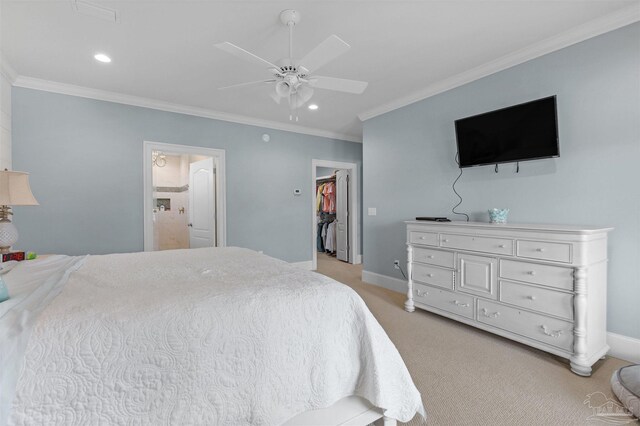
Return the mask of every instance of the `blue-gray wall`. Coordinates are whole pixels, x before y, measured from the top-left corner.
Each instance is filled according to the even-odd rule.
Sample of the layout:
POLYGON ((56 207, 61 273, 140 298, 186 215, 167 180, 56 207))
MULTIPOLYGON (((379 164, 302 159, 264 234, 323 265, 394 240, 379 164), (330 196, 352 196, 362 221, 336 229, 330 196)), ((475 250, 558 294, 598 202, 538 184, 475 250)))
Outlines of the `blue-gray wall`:
POLYGON ((227 178, 227 244, 252 248, 291 262, 311 260, 311 178, 311 162, 313 158, 357 163, 362 170, 362 148, 361 144, 251 126, 15 87, 12 91, 13 168, 30 172, 32 189, 41 206, 15 208, 15 222, 20 232, 18 248, 46 253, 72 254, 143 251, 143 140, 225 149, 227 178), (271 134, 270 143, 262 142, 262 133, 271 134), (303 196, 293 196, 295 187, 303 190, 303 196))
POLYGON ((465 169, 457 188, 465 200, 459 209, 472 214, 472 220, 488 221, 486 210, 494 207, 511 209, 509 220, 513 222, 579 224, 616 227, 609 239, 608 330, 640 339, 640 113, 640 24, 635 24, 580 43, 364 122, 364 208, 377 207, 377 216, 364 216, 364 270, 399 278, 392 264, 393 260, 406 258, 404 220, 421 215, 439 215, 453 217, 451 209, 458 200, 450 188, 459 171, 454 161, 456 150, 454 123, 456 119, 551 95, 557 95, 561 158, 520 163, 520 173, 516 174, 513 164, 500 166, 500 174, 495 174, 492 166, 465 169))

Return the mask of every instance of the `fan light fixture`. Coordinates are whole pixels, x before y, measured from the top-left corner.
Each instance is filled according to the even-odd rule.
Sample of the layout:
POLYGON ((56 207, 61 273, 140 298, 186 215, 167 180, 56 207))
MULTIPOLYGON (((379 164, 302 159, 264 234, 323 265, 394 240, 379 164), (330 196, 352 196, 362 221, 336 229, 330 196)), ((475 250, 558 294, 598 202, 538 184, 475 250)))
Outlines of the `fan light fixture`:
POLYGON ((277 65, 235 45, 229 42, 219 43, 215 45, 218 49, 260 66, 271 74, 269 79, 237 84, 219 88, 226 89, 267 84, 271 85, 269 96, 279 105, 283 98, 287 99, 290 111, 290 120, 298 121, 298 117, 293 111, 310 101, 315 88, 355 94, 361 94, 367 88, 367 82, 315 75, 314 72, 346 52, 351 48, 348 44, 335 35, 329 37, 300 60, 294 59, 293 54, 293 29, 300 21, 300 12, 288 8, 280 13, 280 22, 289 29, 289 53, 288 58, 277 61, 277 65))
POLYGON ((311 110, 317 110, 319 108, 317 104, 310 104, 309 106, 308 104, 308 109, 311 110))

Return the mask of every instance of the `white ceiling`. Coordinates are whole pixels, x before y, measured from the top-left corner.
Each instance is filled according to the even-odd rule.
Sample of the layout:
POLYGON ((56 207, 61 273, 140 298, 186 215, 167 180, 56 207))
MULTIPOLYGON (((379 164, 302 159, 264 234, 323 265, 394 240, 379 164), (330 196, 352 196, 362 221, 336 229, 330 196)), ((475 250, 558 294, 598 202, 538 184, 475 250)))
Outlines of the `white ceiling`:
POLYGON ((366 117, 420 97, 444 82, 507 56, 516 57, 519 52, 591 26, 596 22, 615 22, 611 17, 639 7, 639 1, 590 0, 498 1, 253 1, 87 1, 117 11, 118 22, 114 23, 78 13, 70 1, 2 1, 2 50, 7 61, 24 81, 48 80, 256 119, 260 122, 282 127, 290 124, 287 106, 276 106, 262 86, 219 92, 218 87, 264 78, 263 70, 214 48, 214 43, 229 41, 274 62, 287 55, 288 34, 277 18, 281 9, 296 8, 303 18, 294 33, 294 54, 299 58, 333 33, 352 45, 349 52, 320 70, 322 75, 368 81, 369 86, 362 96, 317 90, 312 100, 321 107, 316 111, 301 110, 298 125, 355 140, 361 138, 362 126, 357 114, 366 117), (109 54, 114 61, 107 65, 96 62, 92 56, 99 51, 109 54))

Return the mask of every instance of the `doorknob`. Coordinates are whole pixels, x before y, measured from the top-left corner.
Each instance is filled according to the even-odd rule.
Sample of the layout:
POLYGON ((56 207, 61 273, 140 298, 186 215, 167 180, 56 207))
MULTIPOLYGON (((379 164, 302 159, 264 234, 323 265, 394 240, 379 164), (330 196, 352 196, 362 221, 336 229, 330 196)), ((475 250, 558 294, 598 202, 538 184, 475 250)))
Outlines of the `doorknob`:
POLYGON ((192 223, 189 223, 188 226, 191 227, 193 226, 192 223))

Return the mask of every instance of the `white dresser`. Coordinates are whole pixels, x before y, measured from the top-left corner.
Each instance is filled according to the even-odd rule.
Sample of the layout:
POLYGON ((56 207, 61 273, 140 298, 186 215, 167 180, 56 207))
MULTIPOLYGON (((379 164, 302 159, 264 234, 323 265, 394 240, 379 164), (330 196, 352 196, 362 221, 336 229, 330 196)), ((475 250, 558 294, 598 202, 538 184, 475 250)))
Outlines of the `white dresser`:
POLYGON ((607 233, 613 228, 596 228, 548 225, 495 224, 474 222, 435 222, 407 221, 408 278, 408 297, 404 308, 411 313, 418 307, 569 359, 573 373, 589 377, 593 364, 607 353, 606 331, 607 233))

